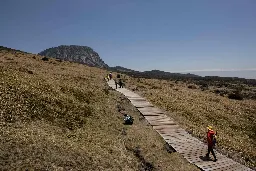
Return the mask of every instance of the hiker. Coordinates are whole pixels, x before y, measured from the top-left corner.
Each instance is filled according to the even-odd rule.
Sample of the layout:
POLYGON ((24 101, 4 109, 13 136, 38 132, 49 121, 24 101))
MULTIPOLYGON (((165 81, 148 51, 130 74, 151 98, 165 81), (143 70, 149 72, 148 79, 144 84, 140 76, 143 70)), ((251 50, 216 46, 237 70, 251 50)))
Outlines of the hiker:
POLYGON ((216 136, 212 128, 212 126, 208 126, 207 129, 208 129, 207 134, 208 151, 208 153, 206 155, 207 158, 209 158, 209 156, 210 152, 211 152, 214 158, 214 162, 218 161, 217 160, 216 156, 213 150, 214 147, 216 142, 215 136, 216 136))
POLYGON ((121 77, 120 74, 117 74, 117 78, 120 78, 121 77))
POLYGON ((112 73, 110 71, 109 76, 110 81, 112 78, 112 73))
POLYGON ((123 88, 123 83, 121 78, 119 78, 119 88, 123 88))
POLYGON ((116 79, 114 79, 115 85, 117 90, 117 87, 118 83, 116 79))
POLYGON ((108 77, 107 75, 104 79, 108 82, 109 80, 108 81, 108 77))

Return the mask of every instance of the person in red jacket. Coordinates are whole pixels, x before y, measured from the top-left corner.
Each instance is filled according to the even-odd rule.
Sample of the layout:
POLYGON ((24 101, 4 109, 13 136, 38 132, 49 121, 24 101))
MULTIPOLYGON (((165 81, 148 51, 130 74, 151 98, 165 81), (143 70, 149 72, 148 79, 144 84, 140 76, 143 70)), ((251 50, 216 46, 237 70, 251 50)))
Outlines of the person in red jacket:
POLYGON ((217 160, 216 156, 213 150, 214 144, 215 146, 214 141, 215 132, 212 130, 212 126, 208 126, 207 129, 208 129, 207 136, 208 150, 208 154, 207 152, 206 157, 209 158, 210 151, 211 152, 214 158, 214 162, 218 161, 217 160))

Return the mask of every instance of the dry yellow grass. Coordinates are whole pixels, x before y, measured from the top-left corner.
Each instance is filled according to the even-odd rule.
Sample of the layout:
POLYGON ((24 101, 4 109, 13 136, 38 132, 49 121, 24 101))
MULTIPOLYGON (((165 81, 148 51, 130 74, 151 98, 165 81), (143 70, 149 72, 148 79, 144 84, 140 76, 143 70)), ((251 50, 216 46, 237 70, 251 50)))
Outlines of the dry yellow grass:
POLYGON ((169 111, 169 116, 173 118, 184 128, 193 133, 193 135, 203 140, 206 135, 206 126, 211 124, 218 133, 218 149, 223 153, 228 155, 241 163, 254 167, 256 166, 256 142, 255 144, 256 136, 256 100, 245 100, 239 101, 235 100, 231 100, 226 97, 219 96, 208 91, 202 91, 198 89, 189 89, 185 83, 177 83, 171 81, 152 79, 135 78, 127 77, 126 84, 129 88, 137 92, 147 98, 151 102, 157 106, 166 110, 169 111))
POLYGON ((42 61, 40 56, 18 52, 10 52, 2 50, 0 56, 0 170, 100 170, 177 170, 185 170, 187 171, 198 170, 195 166, 191 165, 177 153, 168 153, 163 140, 147 123, 140 115, 138 111, 123 97, 118 93, 108 88, 103 78, 107 72, 103 70, 69 62, 59 62, 54 59, 47 61, 42 61), (118 110, 118 106, 122 108, 129 114, 135 118, 135 123, 130 126, 123 125, 123 118, 118 110))

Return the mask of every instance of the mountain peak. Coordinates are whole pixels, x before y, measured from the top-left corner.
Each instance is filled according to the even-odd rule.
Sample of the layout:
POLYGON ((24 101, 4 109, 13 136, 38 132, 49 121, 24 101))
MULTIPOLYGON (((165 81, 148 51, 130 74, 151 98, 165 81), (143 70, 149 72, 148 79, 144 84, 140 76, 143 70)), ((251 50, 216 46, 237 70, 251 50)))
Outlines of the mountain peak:
POLYGON ((104 62, 100 57, 98 53, 96 52, 91 48, 87 46, 71 45, 60 45, 60 46, 49 48, 39 53, 39 55, 51 57, 61 59, 63 60, 76 62, 84 64, 95 67, 104 68, 108 68, 108 65, 104 63, 104 62))

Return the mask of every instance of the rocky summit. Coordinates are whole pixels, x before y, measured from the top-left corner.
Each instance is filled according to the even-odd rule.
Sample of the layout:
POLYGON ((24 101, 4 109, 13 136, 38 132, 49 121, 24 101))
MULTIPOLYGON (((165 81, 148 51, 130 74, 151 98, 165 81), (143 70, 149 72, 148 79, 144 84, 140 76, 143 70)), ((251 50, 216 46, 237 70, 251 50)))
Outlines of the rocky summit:
POLYGON ((60 45, 62 46, 54 47, 50 48, 43 51, 39 53, 39 55, 51 57, 67 61, 71 61, 80 63, 85 64, 89 66, 97 67, 102 68, 108 68, 108 65, 104 63, 104 62, 100 57, 98 53, 96 52, 91 48, 87 46, 69 45, 60 45))

